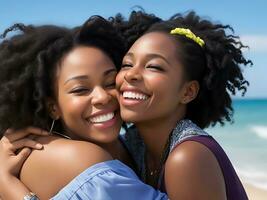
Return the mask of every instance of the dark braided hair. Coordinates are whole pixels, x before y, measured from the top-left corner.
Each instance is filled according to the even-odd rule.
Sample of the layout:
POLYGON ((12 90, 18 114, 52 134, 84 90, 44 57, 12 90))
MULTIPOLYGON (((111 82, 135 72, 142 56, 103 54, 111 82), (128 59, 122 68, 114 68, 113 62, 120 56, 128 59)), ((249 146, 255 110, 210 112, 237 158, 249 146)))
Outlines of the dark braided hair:
POLYGON ((235 95, 237 91, 242 91, 242 95, 244 95, 249 84, 244 78, 241 69, 241 65, 253 64, 250 60, 246 60, 243 55, 242 50, 245 46, 240 42, 239 37, 226 33, 229 31, 233 31, 232 27, 228 25, 216 24, 206 19, 201 18, 192 11, 186 14, 176 14, 168 20, 164 21, 152 15, 151 16, 141 11, 137 13, 133 12, 132 17, 129 18, 128 26, 123 23, 124 31, 130 45, 144 33, 157 32, 162 32, 167 34, 176 39, 177 43, 177 56, 181 61, 185 69, 185 77, 188 80, 197 80, 201 86, 198 95, 194 100, 187 104, 186 118, 190 119, 200 127, 202 128, 214 125, 218 122, 223 125, 225 120, 232 121, 233 108, 230 94, 235 95), (182 35, 171 35, 170 32, 173 28, 189 28, 195 35, 203 39, 206 44, 202 47, 192 40, 182 35), (131 24, 137 25, 131 28, 131 24), (133 34, 137 36, 133 39, 133 34), (130 33, 128 37, 126 33, 130 33))
MULTIPOLYGON (((45 129, 49 129, 52 120, 47 109, 46 101, 49 96, 55 98, 54 83, 55 73, 65 55, 77 46, 92 46, 100 49, 108 55, 115 64, 119 71, 122 58, 125 53, 125 48, 123 39, 110 22, 99 16, 93 16, 86 21, 83 26, 74 29, 70 29, 54 26, 21 26, 20 29, 17 25, 8 31, 11 31, 18 28, 22 33, 14 36, 10 39, 3 41, 0 46, 0 127, 1 135, 6 129, 11 127, 17 129, 32 125, 45 129)), ((60 124, 55 128, 59 131, 62 131, 62 124, 60 124)))

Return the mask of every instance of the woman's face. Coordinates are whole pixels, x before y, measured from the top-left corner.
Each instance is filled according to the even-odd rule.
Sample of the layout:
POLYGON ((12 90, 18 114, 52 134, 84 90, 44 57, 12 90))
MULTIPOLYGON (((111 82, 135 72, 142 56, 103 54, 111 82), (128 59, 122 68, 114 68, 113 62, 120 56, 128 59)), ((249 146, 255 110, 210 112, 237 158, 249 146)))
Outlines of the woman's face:
POLYGON ((154 32, 144 35, 135 42, 123 59, 122 70, 117 74, 116 83, 119 90, 119 100, 122 119, 128 122, 147 122, 151 120, 161 120, 173 118, 177 120, 178 117, 184 114, 185 108, 184 100, 187 91, 183 68, 177 56, 177 44, 172 37, 164 33, 154 32))
POLYGON ((97 143, 108 143, 114 141, 118 136, 122 122, 119 113, 119 105, 117 101, 117 92, 115 88, 115 79, 117 71, 111 59, 103 52, 97 48, 80 46, 75 48, 66 55, 58 67, 57 77, 56 92, 57 99, 56 106, 56 110, 68 133, 68 135, 74 139, 81 139, 91 141, 97 143))

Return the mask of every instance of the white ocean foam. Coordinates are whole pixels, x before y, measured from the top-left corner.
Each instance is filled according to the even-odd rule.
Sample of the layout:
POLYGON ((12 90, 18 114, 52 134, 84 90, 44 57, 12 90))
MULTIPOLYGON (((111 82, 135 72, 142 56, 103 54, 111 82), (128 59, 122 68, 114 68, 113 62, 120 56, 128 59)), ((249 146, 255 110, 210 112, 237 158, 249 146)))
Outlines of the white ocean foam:
POLYGON ((267 190, 267 173, 263 171, 245 170, 243 170, 237 169, 237 172, 241 179, 245 182, 254 186, 262 189, 267 190))
POLYGON ((253 125, 255 126, 251 126, 251 131, 257 135, 258 136, 262 138, 267 139, 267 126, 259 125, 253 125))

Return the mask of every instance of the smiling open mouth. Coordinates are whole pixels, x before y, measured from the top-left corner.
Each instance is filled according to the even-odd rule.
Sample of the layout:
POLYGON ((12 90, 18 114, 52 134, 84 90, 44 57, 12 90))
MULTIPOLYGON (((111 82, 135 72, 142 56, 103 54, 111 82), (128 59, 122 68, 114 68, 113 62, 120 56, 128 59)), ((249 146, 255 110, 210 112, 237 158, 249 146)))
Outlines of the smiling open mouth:
POLYGON ((114 112, 110 112, 110 113, 103 114, 93 117, 92 117, 88 120, 92 123, 101 123, 106 122, 114 118, 115 114, 114 112))
POLYGON ((150 97, 142 93, 134 92, 130 91, 126 91, 122 93, 123 97, 123 98, 128 99, 141 100, 145 100, 149 98, 150 97))

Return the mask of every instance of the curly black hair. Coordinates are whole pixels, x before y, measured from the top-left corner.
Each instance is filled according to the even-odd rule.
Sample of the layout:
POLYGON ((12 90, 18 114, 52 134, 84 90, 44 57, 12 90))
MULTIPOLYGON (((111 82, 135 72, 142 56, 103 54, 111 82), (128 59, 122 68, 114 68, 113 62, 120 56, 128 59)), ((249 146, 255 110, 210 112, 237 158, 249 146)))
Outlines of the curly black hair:
POLYGON ((149 14, 147 13, 142 9, 138 11, 135 11, 135 10, 131 12, 128 19, 127 19, 119 13, 114 17, 109 18, 109 19, 121 34, 124 37, 125 43, 126 48, 129 49, 137 39, 145 33, 148 29, 148 28, 154 24, 162 21, 162 19, 158 17, 153 14, 149 14))
POLYGON ((39 64, 39 54, 46 50, 47 46, 51 44, 60 38, 64 37, 68 33, 68 29, 62 27, 58 27, 50 25, 38 26, 38 27, 30 25, 28 26, 21 24, 15 24, 6 30, 0 37, 4 39, 9 32, 14 31, 19 31, 19 33, 8 39, 3 40, 0 45, 0 134, 2 135, 5 130, 10 127, 17 128, 21 128, 27 125, 32 125, 36 124, 35 113, 38 103, 35 99, 34 94, 36 89, 35 84, 35 74, 39 64))
POLYGON ((150 15, 142 11, 134 12, 133 11, 128 21, 120 22, 121 19, 119 15, 117 22, 123 25, 118 25, 125 34, 126 39, 130 45, 137 39, 144 34, 152 32, 162 32, 171 35, 170 31, 175 28, 188 28, 197 36, 203 39, 206 44, 202 47, 192 40, 182 35, 177 34, 170 36, 176 39, 177 43, 177 53, 185 69, 185 77, 189 80, 197 80, 200 85, 200 89, 196 98, 191 102, 187 104, 186 118, 190 119, 200 127, 204 128, 210 125, 215 125, 217 122, 223 125, 225 120, 232 122, 233 109, 230 94, 235 95, 237 91, 241 90, 243 96, 249 84, 243 76, 241 66, 245 66, 253 63, 249 60, 245 59, 241 49, 246 48, 241 42, 238 37, 227 33, 231 31, 234 32, 232 26, 214 23, 207 19, 202 18, 192 11, 185 14, 176 14, 167 20, 162 20, 154 15, 150 15))
MULTIPOLYGON (((123 39, 112 23, 99 16, 93 16, 86 21, 82 26, 72 29, 50 25, 44 26, 26 26, 22 24, 17 24, 6 30, 2 36, 4 38, 8 32, 18 29, 21 33, 3 41, 0 45, 0 137, 6 129, 11 127, 15 129, 23 128, 27 126, 32 125, 45 129, 49 129, 52 120, 47 109, 47 98, 55 96, 54 86, 55 72, 64 56, 73 49, 78 46, 87 46, 99 48, 109 56, 115 64, 119 71, 122 58, 126 51, 123 39)), ((62 125, 57 126, 62 128, 62 125)))

